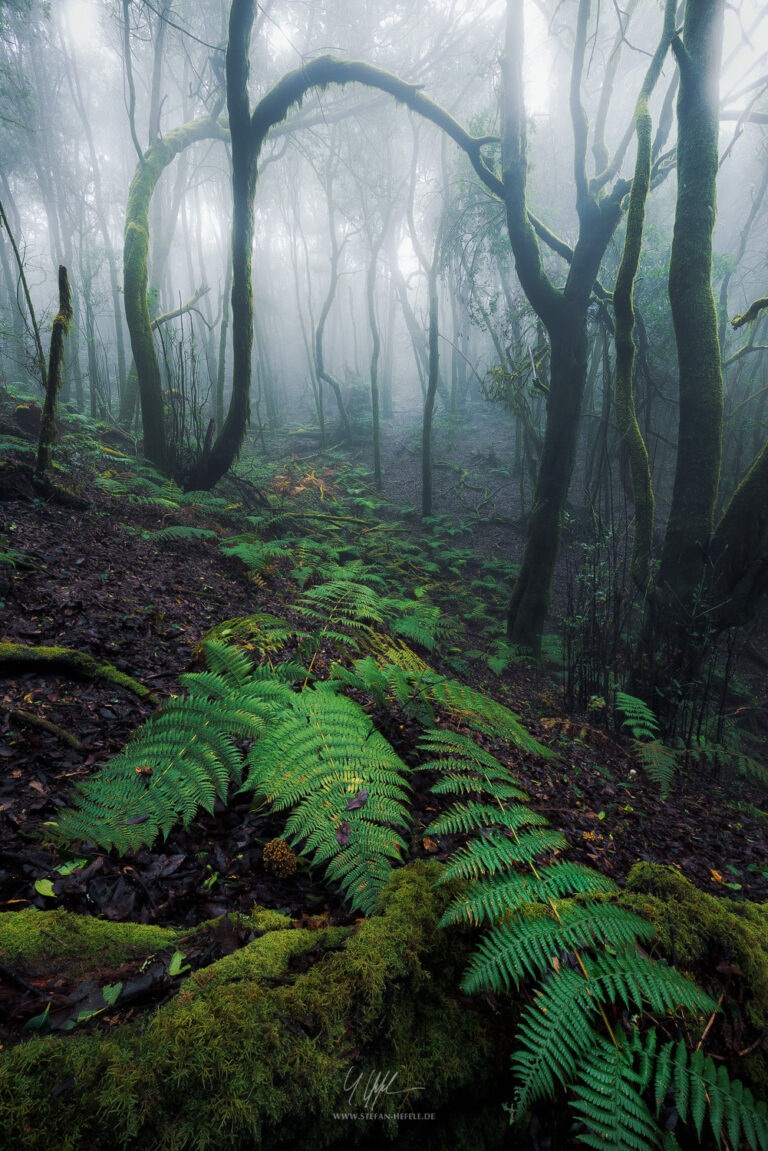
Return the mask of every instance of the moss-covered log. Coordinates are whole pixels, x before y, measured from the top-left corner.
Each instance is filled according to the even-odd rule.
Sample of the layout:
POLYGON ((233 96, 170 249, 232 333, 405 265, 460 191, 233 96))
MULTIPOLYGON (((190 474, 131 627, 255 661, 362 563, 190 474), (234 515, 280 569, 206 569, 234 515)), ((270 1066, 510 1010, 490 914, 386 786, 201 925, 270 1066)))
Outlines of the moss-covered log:
MULTIPOLYGON (((50 1146, 60 1151, 166 1149, 320 1149, 396 1138, 404 1129, 396 1114, 436 1114, 436 1121, 413 1124, 436 1147, 501 1147, 508 1122, 498 1103, 504 1090, 493 1069, 508 1067, 487 1013, 479 1012, 454 992, 459 966, 466 956, 461 936, 435 929, 447 900, 441 889, 434 890, 435 864, 415 864, 397 872, 382 895, 378 912, 354 929, 307 930, 274 913, 257 913, 252 923, 261 936, 238 951, 189 976, 174 999, 147 1019, 91 1033, 33 1038, 4 1053, 0 1062, 0 1100, 6 1141, 19 1151, 50 1146), (376 1075, 388 1082, 387 1093, 370 1093, 376 1075), (343 1115, 371 1111, 380 1117, 368 1121, 343 1115)), ((113 959, 125 962, 125 947, 157 949, 138 934, 159 929, 125 927, 126 937, 113 959)), ((3 921, 19 922, 20 915, 0 915, 0 947, 3 951, 3 921)), ((92 924, 90 929, 112 934, 116 925, 92 924)), ((25 930, 48 916, 26 916, 25 930)), ((21 970, 28 972, 32 956, 29 948, 21 970)), ((45 936, 49 955, 56 945, 45 936)), ((50 935, 63 931, 60 921, 50 935)))
POLYGON ((5 670, 32 672, 40 674, 63 672, 90 679, 102 679, 134 694, 146 702, 157 704, 158 700, 150 690, 109 663, 102 662, 87 654, 70 648, 55 646, 47 647, 22 645, 9 642, 0 642, 0 671, 5 670))

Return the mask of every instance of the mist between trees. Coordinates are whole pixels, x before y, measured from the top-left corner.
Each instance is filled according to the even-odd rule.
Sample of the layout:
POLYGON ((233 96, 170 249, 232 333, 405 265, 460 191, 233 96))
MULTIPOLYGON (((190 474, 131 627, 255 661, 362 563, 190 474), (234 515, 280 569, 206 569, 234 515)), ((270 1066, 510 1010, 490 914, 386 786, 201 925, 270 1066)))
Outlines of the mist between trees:
POLYGON ((386 489, 381 430, 409 420, 421 428, 421 511, 433 513, 432 413, 462 414, 493 403, 493 419, 508 430, 505 464, 517 479, 522 550, 509 574, 508 643, 540 655, 567 518, 584 544, 607 530, 623 537, 621 606, 611 626, 631 639, 625 682, 648 698, 660 690, 673 716, 669 685, 697 677, 714 645, 756 624, 768 574, 768 452, 766 448, 765 269, 768 169, 764 7, 755 1, 728 12, 722 0, 660 6, 636 0, 621 10, 588 3, 382 4, 176 3, 13 0, 0 8, 0 371, 6 382, 58 403, 114 425, 159 469, 188 489, 210 488, 268 436, 300 424, 314 426, 319 446, 356 445, 369 454, 377 487, 386 489), (73 309, 60 381, 47 379, 44 345, 58 304, 58 267, 67 268, 73 309))

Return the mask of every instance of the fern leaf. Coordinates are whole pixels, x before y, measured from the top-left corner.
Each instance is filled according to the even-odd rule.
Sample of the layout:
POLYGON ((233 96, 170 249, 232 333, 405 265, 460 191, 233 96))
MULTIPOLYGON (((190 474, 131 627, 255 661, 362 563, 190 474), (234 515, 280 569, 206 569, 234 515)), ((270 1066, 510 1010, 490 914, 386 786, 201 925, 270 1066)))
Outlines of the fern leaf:
POLYGON ((494 700, 456 681, 448 680, 437 680, 430 685, 429 692, 432 701, 472 729, 512 743, 523 751, 546 758, 553 758, 553 753, 538 742, 528 733, 511 710, 494 700))
POLYGON ((462 982, 462 988, 469 994, 486 987, 496 991, 518 985, 528 976, 535 976, 552 968, 553 959, 572 950, 590 948, 601 942, 623 949, 635 943, 637 939, 648 940, 654 935, 654 928, 640 917, 612 905, 590 901, 586 905, 562 906, 534 917, 521 915, 511 924, 494 927, 475 950, 462 982))
POLYGON ((659 786, 662 799, 666 799, 670 791, 672 779, 677 763, 677 754, 673 749, 666 746, 658 739, 646 742, 638 740, 633 741, 633 751, 636 758, 650 779, 659 786))
POLYGON ((451 809, 434 820, 426 827, 424 835, 435 836, 459 833, 468 833, 490 827, 517 830, 525 826, 546 826, 548 822, 545 817, 518 804, 508 807, 471 801, 467 803, 455 803, 451 809))
POLYGON ((55 825, 64 837, 88 839, 104 847, 124 852, 151 844, 159 833, 167 835, 176 822, 189 823, 200 807, 211 811, 216 798, 224 799, 230 782, 240 783, 244 759, 233 738, 257 738, 269 720, 294 694, 286 682, 257 676, 242 651, 209 642, 202 647, 210 669, 181 677, 189 695, 171 698, 162 710, 140 727, 125 748, 89 780, 78 787, 73 796, 75 807, 61 811, 55 825))
POLYGON ((566 861, 537 869, 537 874, 505 873, 471 885, 453 900, 440 921, 440 926, 466 921, 474 925, 503 918, 508 913, 518 909, 527 903, 543 902, 576 894, 590 895, 615 893, 618 889, 613 881, 585 865, 566 861))
POLYGON ((249 754, 249 776, 245 786, 262 793, 277 811, 293 807, 285 828, 293 844, 316 865, 325 865, 327 879, 337 882, 355 907, 367 913, 372 910, 394 863, 400 860, 408 845, 398 831, 409 825, 407 769, 386 740, 374 729, 370 719, 359 705, 325 686, 293 696, 249 754))
POLYGON ((633 1066, 631 1055, 624 1044, 611 1044, 600 1037, 595 1046, 586 1053, 578 1069, 578 1079, 571 1089, 574 1097, 570 1104, 585 1128, 578 1133, 578 1141, 601 1151, 647 1151, 659 1145, 661 1133, 641 1095, 642 1079, 633 1066))
POLYGON ((627 727, 634 739, 641 740, 653 740, 657 738, 659 733, 659 724, 653 712, 644 701, 630 694, 616 691, 616 708, 624 716, 622 726, 627 727))
MULTIPOLYGON (((521 1047, 512 1059, 522 1081, 518 1102, 519 1109, 524 1109, 533 1101, 553 1093, 557 1082, 572 1079, 577 1060, 592 1039, 591 1021, 598 1009, 598 1003, 622 1000, 627 1009, 639 1009, 646 1001, 655 1012, 672 1012, 682 1007, 698 1015, 716 1008, 716 1004, 697 987, 674 969, 638 954, 627 954, 614 956, 606 954, 582 958, 584 974, 566 969, 549 979, 533 1007, 526 1010, 519 1031, 521 1047)), ((678 1068, 676 1063, 675 1074, 677 1087, 678 1068)))
POLYGON ((513 863, 528 863, 540 856, 563 850, 568 846, 564 838, 559 832, 546 828, 534 830, 511 839, 496 836, 492 836, 474 841, 457 851, 443 869, 438 882, 445 883, 454 878, 476 879, 483 875, 493 875, 505 870, 513 863))

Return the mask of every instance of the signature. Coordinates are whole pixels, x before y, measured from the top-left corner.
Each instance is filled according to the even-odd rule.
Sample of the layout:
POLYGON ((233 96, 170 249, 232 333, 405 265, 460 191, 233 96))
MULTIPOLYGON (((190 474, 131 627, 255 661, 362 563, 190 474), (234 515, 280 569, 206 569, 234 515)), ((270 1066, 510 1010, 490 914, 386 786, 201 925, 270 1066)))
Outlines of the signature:
POLYGON ((362 1103, 367 1111, 375 1110, 380 1098, 397 1096, 425 1090, 423 1086, 400 1088, 395 1087, 399 1072, 395 1071, 388 1072, 370 1071, 365 1079, 362 1071, 356 1074, 354 1066, 348 1069, 343 1088, 348 1094, 350 1107, 357 1101, 362 1103))

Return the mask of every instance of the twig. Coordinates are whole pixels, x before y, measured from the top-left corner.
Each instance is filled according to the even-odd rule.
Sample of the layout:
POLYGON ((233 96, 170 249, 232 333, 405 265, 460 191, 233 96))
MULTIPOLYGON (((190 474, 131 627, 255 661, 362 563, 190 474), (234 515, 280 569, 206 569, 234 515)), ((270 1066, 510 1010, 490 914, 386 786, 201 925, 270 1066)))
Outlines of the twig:
POLYGON ((3 705, 2 710, 11 718, 22 724, 42 730, 53 735, 70 746, 79 750, 84 747, 81 741, 57 725, 50 721, 25 711, 8 707, 3 705))
POLYGON ((696 1051, 700 1050, 708 1033, 712 1026, 716 1018, 725 996, 725 989, 721 994, 715 1012, 713 1012, 701 1037, 696 1047, 696 1051))

